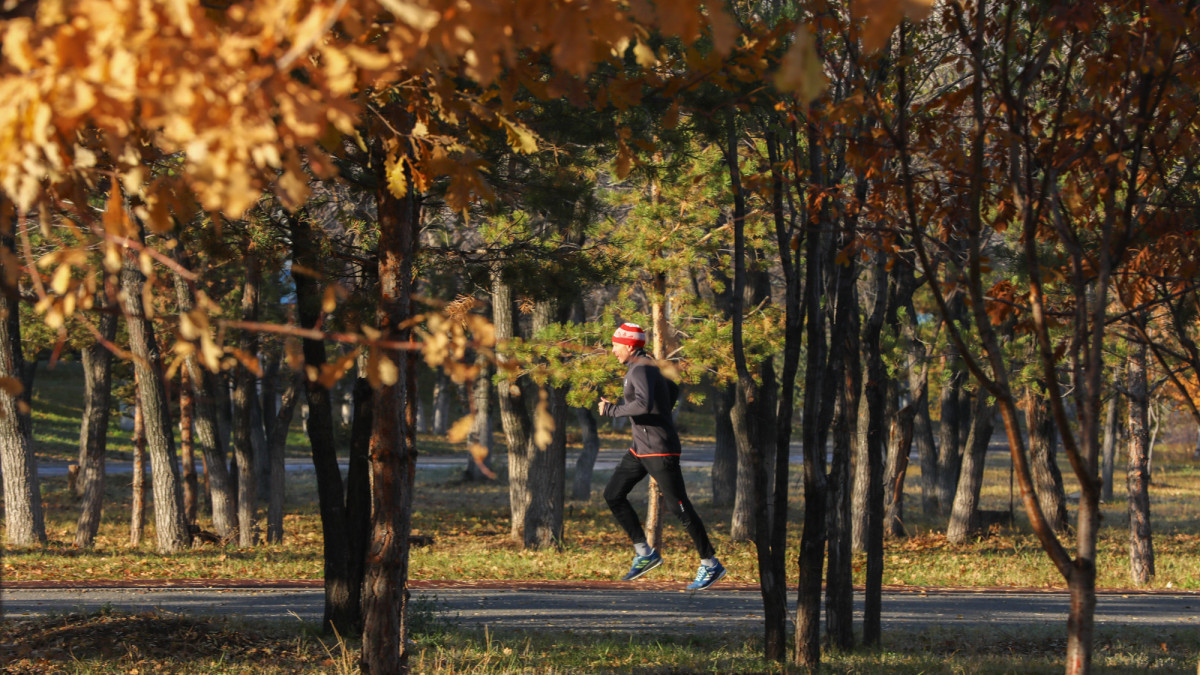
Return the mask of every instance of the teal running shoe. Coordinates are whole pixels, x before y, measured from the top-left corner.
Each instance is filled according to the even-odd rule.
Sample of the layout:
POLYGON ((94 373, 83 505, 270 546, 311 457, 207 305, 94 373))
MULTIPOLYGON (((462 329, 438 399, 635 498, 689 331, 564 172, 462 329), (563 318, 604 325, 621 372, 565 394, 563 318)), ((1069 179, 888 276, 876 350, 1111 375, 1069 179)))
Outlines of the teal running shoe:
POLYGON ((726 570, 722 564, 718 561, 715 565, 711 567, 701 564, 694 581, 686 587, 689 590, 704 590, 725 576, 726 570))
POLYGON ((639 578, 646 573, 662 564, 662 557, 656 549, 652 549, 649 555, 635 555, 632 562, 632 566, 629 572, 621 578, 622 580, 629 581, 639 578))

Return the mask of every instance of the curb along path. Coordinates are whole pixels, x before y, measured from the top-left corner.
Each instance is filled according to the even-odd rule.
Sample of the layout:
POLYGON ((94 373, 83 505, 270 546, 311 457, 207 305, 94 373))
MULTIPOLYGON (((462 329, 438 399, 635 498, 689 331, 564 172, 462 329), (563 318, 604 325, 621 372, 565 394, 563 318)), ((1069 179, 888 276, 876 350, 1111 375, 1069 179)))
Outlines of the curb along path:
MULTIPOLYGON (((557 630, 630 633, 651 630, 680 633, 739 632, 754 633, 762 629, 762 602, 757 586, 746 584, 720 584, 704 592, 687 592, 682 582, 556 581, 534 582, 481 581, 469 582, 415 580, 409 583, 414 596, 450 623, 470 628, 557 630)), ((185 580, 145 582, 99 581, 75 582, 4 582, 0 587, 0 610, 5 621, 78 611, 95 611, 105 607, 134 612, 156 610, 193 615, 230 616, 251 620, 319 622, 325 605, 321 580, 185 580)), ((1069 597, 1065 591, 1018 589, 934 589, 891 587, 884 590, 882 619, 885 630, 921 629, 936 625, 1012 627, 1043 624, 1065 629, 1069 597)), ((1116 591, 1098 593, 1096 625, 1132 625, 1178 628, 1200 625, 1200 592, 1116 591)), ((856 620, 861 620, 861 594, 856 592, 856 620)))

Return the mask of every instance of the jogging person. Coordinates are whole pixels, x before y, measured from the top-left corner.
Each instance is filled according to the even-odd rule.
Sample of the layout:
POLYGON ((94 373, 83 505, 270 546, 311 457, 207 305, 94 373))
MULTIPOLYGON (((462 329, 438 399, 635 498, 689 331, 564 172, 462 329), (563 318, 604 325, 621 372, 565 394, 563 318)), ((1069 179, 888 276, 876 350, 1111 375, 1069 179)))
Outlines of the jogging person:
POLYGON ((635 552, 631 569, 622 579, 636 579, 663 563, 660 552, 649 547, 640 519, 627 498, 631 490, 648 474, 660 485, 667 508, 677 516, 690 535, 701 560, 695 580, 687 586, 688 591, 706 589, 727 573, 716 557, 703 524, 687 496, 680 467, 681 444, 670 415, 678 396, 678 387, 664 377, 656 363, 644 350, 646 336, 641 326, 624 322, 612 336, 612 354, 628 369, 624 382, 623 402, 615 403, 601 397, 599 405, 599 414, 611 417, 630 417, 633 430, 633 445, 620 461, 604 491, 604 497, 614 516, 634 544, 635 552))

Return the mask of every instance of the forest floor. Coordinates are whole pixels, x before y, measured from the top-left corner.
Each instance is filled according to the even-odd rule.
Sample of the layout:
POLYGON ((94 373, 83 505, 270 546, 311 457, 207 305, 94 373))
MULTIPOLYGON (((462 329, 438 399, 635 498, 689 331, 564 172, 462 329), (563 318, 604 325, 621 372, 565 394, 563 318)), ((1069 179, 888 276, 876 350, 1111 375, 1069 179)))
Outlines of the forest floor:
MULTIPOLYGON (((318 634, 315 621, 266 622, 123 610, 114 605, 86 613, 5 621, 0 629, 0 656, 9 672, 351 672, 356 642, 318 634)), ((567 501, 562 550, 528 551, 511 540, 502 450, 495 463, 502 480, 477 483, 462 480, 465 452, 433 436, 418 439, 427 463, 417 473, 413 529, 433 543, 412 550, 409 574, 415 586, 441 581, 463 582, 596 584, 617 578, 628 568, 629 548, 597 493, 608 477, 610 460, 624 451, 625 435, 607 432, 589 499, 567 501)), ((0 585, 54 581, 131 584, 202 584, 233 580, 279 580, 319 585, 323 567, 315 479, 305 464, 302 432, 292 429, 299 446, 288 451, 298 469, 288 472, 284 542, 244 548, 209 544, 165 557, 155 552, 152 499, 142 542, 130 544, 130 475, 109 475, 103 521, 93 550, 72 546, 79 501, 62 474, 45 477, 42 487, 50 543, 40 547, 3 549, 0 585)), ((601 634, 542 626, 535 630, 491 629, 482 632, 432 602, 416 608, 413 658, 422 672, 778 672, 779 666, 761 660, 761 635, 696 636, 676 631, 601 634)), ((988 454, 981 508, 1016 511, 1011 526, 993 528, 959 545, 946 541, 944 517, 921 510, 919 464, 909 465, 905 522, 909 536, 885 542, 885 584, 893 591, 938 587, 1061 590, 1064 584, 1032 534, 1012 489, 1009 456, 1001 443, 988 454)), ((827 651, 828 672, 1060 672, 1066 615, 1056 623, 1021 626, 1002 631, 962 626, 915 630, 898 627, 886 631, 881 650, 827 651)), ((1157 574, 1144 591, 1200 591, 1200 464, 1191 459, 1191 444, 1178 440, 1155 449, 1151 500, 1157 574)), ((1197 672, 1198 630, 1167 625, 1099 627, 1096 666, 1111 672, 1197 672)), ((730 574, 722 583, 730 588, 757 588, 757 564, 753 544, 730 539, 731 506, 713 504, 708 462, 712 442, 701 411, 689 411, 685 481, 730 574)), ((68 376, 59 381, 38 375, 48 389, 35 392, 35 438, 42 461, 65 463, 77 452, 78 415, 68 376)), ((1119 461, 1113 499, 1103 504, 1097 568, 1099 589, 1128 589, 1128 522, 1124 474, 1119 461)), ((653 574, 682 586, 696 571, 685 532, 668 516, 664 533, 665 564, 653 574)), ((798 470, 791 481, 789 548, 797 548, 804 503, 798 470)), ((863 583, 864 557, 854 557, 855 584, 863 583)), ((1078 491, 1067 471, 1067 492, 1078 491)), ((791 566, 788 585, 795 585, 797 571, 791 566)), ((118 441, 114 460, 126 459, 118 441)), ((202 503, 200 526, 209 526, 202 503)))

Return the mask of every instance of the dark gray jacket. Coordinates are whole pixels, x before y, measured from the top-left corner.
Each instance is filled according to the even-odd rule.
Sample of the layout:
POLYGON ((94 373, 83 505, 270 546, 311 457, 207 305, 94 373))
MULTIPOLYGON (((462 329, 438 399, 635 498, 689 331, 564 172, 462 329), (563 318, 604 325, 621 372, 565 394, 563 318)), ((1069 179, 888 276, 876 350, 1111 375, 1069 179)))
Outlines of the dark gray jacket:
POLYGON ((630 416, 633 429, 633 445, 631 450, 637 457, 656 456, 678 456, 681 452, 680 440, 670 415, 679 394, 678 386, 664 377, 653 360, 643 356, 636 356, 631 360, 624 382, 623 402, 619 403, 610 403, 603 406, 602 414, 611 417, 630 416))

